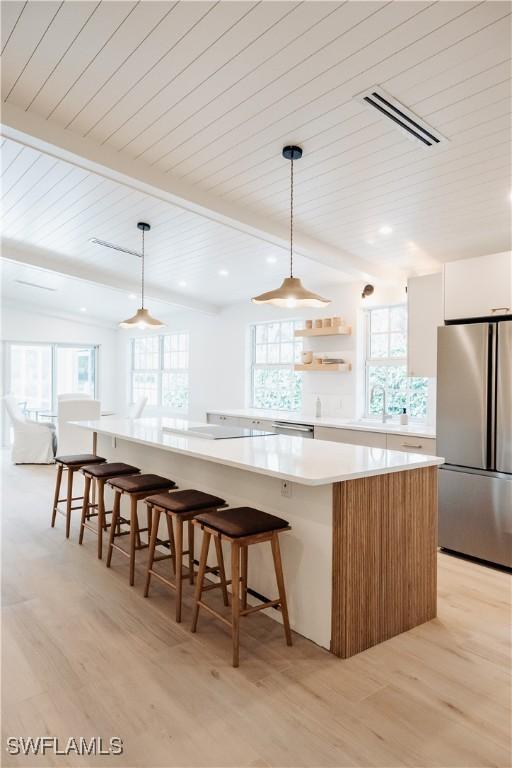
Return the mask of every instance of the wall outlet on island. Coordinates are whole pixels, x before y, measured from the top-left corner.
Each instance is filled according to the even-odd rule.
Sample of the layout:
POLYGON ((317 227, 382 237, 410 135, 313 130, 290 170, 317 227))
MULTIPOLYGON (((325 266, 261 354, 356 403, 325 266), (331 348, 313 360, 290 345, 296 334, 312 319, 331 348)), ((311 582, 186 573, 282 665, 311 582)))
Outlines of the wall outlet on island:
POLYGON ((292 485, 289 481, 283 480, 281 484, 281 495, 284 497, 288 498, 292 496, 292 485))

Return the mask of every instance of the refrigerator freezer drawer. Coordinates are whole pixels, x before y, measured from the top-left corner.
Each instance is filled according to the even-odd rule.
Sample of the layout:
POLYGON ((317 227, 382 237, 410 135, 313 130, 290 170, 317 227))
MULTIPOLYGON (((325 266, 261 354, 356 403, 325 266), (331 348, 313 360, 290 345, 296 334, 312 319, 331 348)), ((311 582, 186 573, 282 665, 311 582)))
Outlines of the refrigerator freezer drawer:
POLYGON ((512 479, 452 470, 441 466, 439 473, 439 546, 498 564, 512 567, 512 479))

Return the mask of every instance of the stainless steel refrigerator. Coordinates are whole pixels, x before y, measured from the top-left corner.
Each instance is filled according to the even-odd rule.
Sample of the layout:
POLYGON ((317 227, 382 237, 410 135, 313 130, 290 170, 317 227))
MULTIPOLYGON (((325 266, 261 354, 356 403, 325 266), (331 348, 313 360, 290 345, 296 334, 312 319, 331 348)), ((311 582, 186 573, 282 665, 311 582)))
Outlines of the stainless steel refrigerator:
POLYGON ((512 320, 448 325, 438 328, 437 429, 436 451, 446 462, 439 474, 439 546, 501 565, 512 567, 512 320))

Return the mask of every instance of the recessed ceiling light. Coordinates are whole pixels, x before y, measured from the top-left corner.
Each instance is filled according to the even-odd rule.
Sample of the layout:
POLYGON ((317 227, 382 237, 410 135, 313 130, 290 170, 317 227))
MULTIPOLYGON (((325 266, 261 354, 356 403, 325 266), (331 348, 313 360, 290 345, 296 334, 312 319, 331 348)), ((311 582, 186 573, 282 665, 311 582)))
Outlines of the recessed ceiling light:
POLYGON ((380 227, 379 232, 380 234, 384 235, 388 235, 392 233, 393 231, 392 227, 388 225, 384 225, 380 227))
POLYGON ((87 308, 85 307, 80 307, 80 312, 86 312, 87 310, 87 308))
POLYGON ((276 257, 272 256, 268 256, 266 259, 267 263, 272 264, 276 263, 277 260, 276 257))
POLYGON ((181 287, 186 287, 187 285, 186 281, 182 280, 180 280, 178 284, 180 288, 181 287))
POLYGON ((225 269, 220 269, 218 273, 219 275, 224 277, 229 275, 229 271, 225 269))
POLYGON ((132 300, 135 300, 137 298, 136 294, 132 293, 130 293, 129 295, 128 293, 128 298, 132 300))
POLYGON ((373 245, 375 244, 375 240, 372 238, 367 238, 365 242, 369 245, 373 245))

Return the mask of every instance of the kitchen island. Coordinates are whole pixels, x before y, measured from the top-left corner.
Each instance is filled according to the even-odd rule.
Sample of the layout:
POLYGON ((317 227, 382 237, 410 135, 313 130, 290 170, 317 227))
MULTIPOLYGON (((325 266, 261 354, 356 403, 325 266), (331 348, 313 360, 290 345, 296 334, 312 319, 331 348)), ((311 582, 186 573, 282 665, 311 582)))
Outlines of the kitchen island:
MULTIPOLYGON (((443 458, 276 434, 222 439, 199 437, 191 430, 204 425, 160 417, 136 419, 107 417, 94 421, 74 423, 92 433, 93 451, 109 460, 129 462, 144 471, 173 478, 180 488, 196 488, 225 498, 230 506, 253 506, 287 519, 293 529, 281 540, 291 626, 297 632, 345 659, 436 616, 437 470, 443 458)), ((272 595, 275 590, 271 553, 263 546, 254 548, 249 565, 249 585, 259 595, 272 595)), ((270 607, 265 613, 280 621, 280 613, 270 607)))

